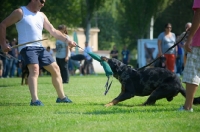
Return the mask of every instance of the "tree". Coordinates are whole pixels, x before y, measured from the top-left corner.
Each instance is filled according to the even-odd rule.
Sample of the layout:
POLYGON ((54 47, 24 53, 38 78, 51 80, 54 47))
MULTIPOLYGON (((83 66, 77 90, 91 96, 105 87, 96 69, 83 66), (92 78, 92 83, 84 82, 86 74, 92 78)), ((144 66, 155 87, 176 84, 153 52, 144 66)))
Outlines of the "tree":
POLYGON ((86 37, 86 42, 89 42, 89 33, 91 25, 89 24, 91 24, 91 20, 94 15, 95 11, 96 11, 104 4, 105 0, 82 0, 81 6, 82 20, 81 26, 84 28, 84 32, 86 37))
POLYGON ((113 45, 117 45, 118 48, 119 46, 118 41, 119 37, 117 29, 118 26, 116 20, 117 13, 116 9, 117 10, 116 6, 119 2, 119 0, 114 0, 110 1, 105 1, 103 8, 99 8, 99 9, 95 14, 91 22, 91 26, 93 23, 94 27, 98 27, 100 30, 99 34, 98 35, 99 47, 97 47, 101 50, 111 50, 113 46, 113 45))
MULTIPOLYGON (((11 14, 13 10, 19 8, 21 4, 23 5, 27 4, 27 2, 20 0, 3 0, 2 2, 1 0, 0 9, 1 9, 0 14, 0 22, 4 20, 7 16, 11 14)), ((17 36, 16 29, 15 30, 15 25, 11 25, 13 26, 8 27, 6 37, 10 40, 17 36)))
POLYGON ((120 27, 119 26, 120 35, 123 39, 122 40, 123 42, 121 43, 126 43, 130 49, 132 49, 137 46, 136 43, 137 43, 137 39, 144 38, 147 32, 147 30, 149 26, 152 15, 153 16, 157 17, 158 14, 162 12, 165 8, 173 2, 173 0, 158 0, 160 1, 154 0, 133 0, 135 1, 129 0, 121 0, 121 5, 119 5, 120 8, 119 13, 118 20, 120 27))
POLYGON ((169 22, 170 23, 172 24, 172 32, 173 32, 178 35, 184 31, 185 24, 192 21, 193 13, 192 7, 193 1, 194 0, 175 0, 171 5, 167 7, 165 11, 159 15, 155 22, 154 31, 154 38, 157 38, 160 32, 164 31, 164 25, 169 22))
MULTIPOLYGON (((80 25, 81 23, 80 0, 69 0, 67 1, 63 0, 58 2, 54 0, 49 0, 45 2, 45 6, 40 10, 45 13, 52 24, 53 25, 56 27, 60 24, 65 24, 69 27, 76 27, 80 25)), ((0 21, 1 21, 13 11, 13 10, 18 8, 23 5, 27 5, 28 4, 28 0, 24 1, 25 0, 2 0, 0 6, 1 11, 0 14, 0 21)), ((16 37, 17 35, 16 28, 15 30, 15 25, 11 25, 13 26, 8 27, 7 31, 7 35, 10 40, 11 38, 12 37, 16 37)), ((45 34, 45 31, 44 32, 45 34)))

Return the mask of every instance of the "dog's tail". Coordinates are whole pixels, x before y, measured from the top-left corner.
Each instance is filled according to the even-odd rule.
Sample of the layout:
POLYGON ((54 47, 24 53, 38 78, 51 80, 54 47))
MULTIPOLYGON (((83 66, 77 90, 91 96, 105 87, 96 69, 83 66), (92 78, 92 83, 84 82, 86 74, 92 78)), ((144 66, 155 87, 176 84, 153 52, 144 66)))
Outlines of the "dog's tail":
MULTIPOLYGON (((199 105, 200 103, 200 95, 199 97, 195 97, 193 101, 194 106, 195 105, 199 105)), ((186 92, 184 88, 182 87, 179 92, 186 98, 186 92)))
POLYGON ((194 106, 195 105, 199 105, 200 103, 200 97, 195 97, 193 101, 194 106))

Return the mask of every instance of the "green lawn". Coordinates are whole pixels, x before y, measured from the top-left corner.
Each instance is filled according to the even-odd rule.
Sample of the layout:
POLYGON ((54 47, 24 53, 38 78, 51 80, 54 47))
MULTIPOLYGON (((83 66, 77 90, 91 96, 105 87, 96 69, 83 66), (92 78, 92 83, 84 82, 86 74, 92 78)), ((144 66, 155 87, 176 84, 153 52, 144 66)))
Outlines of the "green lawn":
MULTIPOLYGON (((105 88, 104 87, 107 80, 106 75, 100 75, 96 76, 93 75, 89 76, 71 76, 69 84, 64 84, 64 88, 66 93, 73 102, 70 104, 56 104, 55 101, 57 97, 56 92, 52 86, 50 77, 40 77, 38 87, 40 100, 46 105, 42 107, 35 107, 29 106, 30 100, 30 94, 27 86, 21 86, 20 84, 21 78, 8 78, 0 79, 0 132, 54 132, 200 132, 200 106, 193 106, 194 111, 193 113, 185 112, 177 112, 178 108, 184 103, 184 98, 180 93, 171 103, 164 99, 157 101, 156 106, 140 106, 148 97, 135 97, 129 100, 122 102, 115 106, 107 108, 103 106, 118 95, 120 91, 120 85, 118 81, 113 78, 113 83, 107 95, 104 95, 105 88)), ((199 89, 196 94, 200 96, 200 92, 199 89)))

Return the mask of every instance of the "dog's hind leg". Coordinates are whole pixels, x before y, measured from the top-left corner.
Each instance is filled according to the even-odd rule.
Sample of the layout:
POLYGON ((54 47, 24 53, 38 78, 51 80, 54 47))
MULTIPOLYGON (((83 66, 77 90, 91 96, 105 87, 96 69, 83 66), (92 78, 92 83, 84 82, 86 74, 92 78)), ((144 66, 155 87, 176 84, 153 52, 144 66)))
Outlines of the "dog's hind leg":
POLYGON ((149 97, 146 102, 145 102, 141 105, 153 105, 157 102, 156 101, 160 99, 169 97, 169 101, 170 100, 172 100, 174 95, 170 96, 169 96, 170 94, 168 90, 165 90, 160 88, 155 90, 154 90, 149 97))

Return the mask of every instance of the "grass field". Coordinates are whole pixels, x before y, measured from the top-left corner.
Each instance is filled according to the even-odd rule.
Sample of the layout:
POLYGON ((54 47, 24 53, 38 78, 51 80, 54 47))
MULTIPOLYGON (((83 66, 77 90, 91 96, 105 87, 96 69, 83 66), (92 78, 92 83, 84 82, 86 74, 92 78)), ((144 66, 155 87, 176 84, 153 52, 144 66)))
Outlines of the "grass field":
MULTIPOLYGON (((115 106, 107 108, 103 106, 118 95, 120 91, 120 85, 118 81, 113 78, 113 83, 107 95, 103 96, 105 90, 104 86, 107 80, 106 75, 90 76, 71 76, 69 84, 64 84, 64 88, 65 92, 74 103, 68 104, 56 104, 55 101, 57 97, 56 92, 52 86, 50 77, 40 77, 38 86, 39 92, 39 97, 45 106, 41 107, 35 107, 29 106, 30 100, 30 94, 27 86, 21 86, 20 84, 21 78, 8 78, 0 79, 0 132, 200 132, 200 106, 193 106, 194 111, 193 113, 185 112, 177 112, 178 108, 182 105, 185 99, 179 94, 171 103, 164 99, 157 101, 156 106, 140 106, 148 97, 135 97, 129 100, 122 102, 115 106)), ((200 90, 195 94, 200 96, 200 90)))

